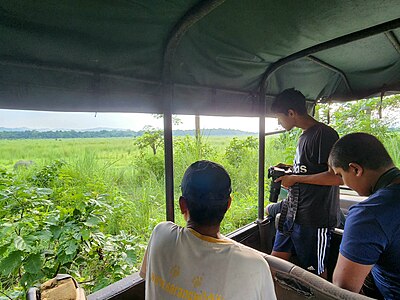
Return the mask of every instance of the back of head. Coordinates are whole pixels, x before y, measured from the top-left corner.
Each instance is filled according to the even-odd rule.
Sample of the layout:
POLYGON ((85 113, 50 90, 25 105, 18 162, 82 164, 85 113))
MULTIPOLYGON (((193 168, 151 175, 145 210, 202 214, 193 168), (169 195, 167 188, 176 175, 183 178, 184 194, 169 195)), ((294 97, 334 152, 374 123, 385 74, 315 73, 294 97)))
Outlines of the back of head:
POLYGON ((330 153, 329 160, 329 166, 342 168, 346 172, 349 168, 349 163, 356 163, 366 169, 375 170, 392 166, 393 162, 390 156, 381 142, 375 137, 366 133, 353 133, 344 136, 335 143, 330 153))
POLYGON ((306 104, 306 100, 304 95, 299 91, 293 88, 287 89, 277 95, 273 102, 271 106, 271 111, 274 113, 282 113, 286 115, 288 114, 288 110, 290 109, 296 112, 300 115, 304 115, 307 114, 306 104))
POLYGON ((231 180, 226 170, 220 165, 214 162, 204 160, 198 161, 189 166, 183 177, 181 185, 182 197, 186 199, 190 215, 190 219, 200 225, 218 225, 222 220, 228 208, 228 201, 230 197, 231 189, 231 180))

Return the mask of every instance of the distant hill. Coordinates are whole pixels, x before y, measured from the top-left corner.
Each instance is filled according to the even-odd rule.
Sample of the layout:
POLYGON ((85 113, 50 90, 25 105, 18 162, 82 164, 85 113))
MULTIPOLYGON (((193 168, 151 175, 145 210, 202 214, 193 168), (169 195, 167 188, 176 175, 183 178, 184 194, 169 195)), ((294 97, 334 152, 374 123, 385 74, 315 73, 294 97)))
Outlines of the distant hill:
POLYGON ((0 132, 5 131, 36 131, 40 132, 53 131, 75 131, 79 132, 92 131, 104 131, 102 130, 109 131, 126 131, 125 129, 119 128, 114 128, 102 127, 83 129, 73 129, 63 128, 55 129, 43 128, 35 129, 24 127, 12 128, 0 127, 0 132))
POLYGON ((13 132, 16 131, 26 131, 31 129, 25 127, 15 128, 10 128, 0 127, 0 132, 5 131, 13 132))
MULTIPOLYGON (((124 137, 134 137, 143 135, 143 131, 122 130, 108 129, 102 128, 98 130, 94 129, 82 130, 83 131, 71 130, 42 131, 36 130, 27 130, 24 128, 21 130, 17 130, 20 128, 4 128, 0 127, 0 139, 52 139, 75 138, 101 138, 124 137)), ((244 136, 255 135, 256 133, 252 132, 248 132, 232 129, 202 129, 200 133, 204 136, 244 136)), ((173 130, 173 136, 195 136, 195 130, 173 130)))

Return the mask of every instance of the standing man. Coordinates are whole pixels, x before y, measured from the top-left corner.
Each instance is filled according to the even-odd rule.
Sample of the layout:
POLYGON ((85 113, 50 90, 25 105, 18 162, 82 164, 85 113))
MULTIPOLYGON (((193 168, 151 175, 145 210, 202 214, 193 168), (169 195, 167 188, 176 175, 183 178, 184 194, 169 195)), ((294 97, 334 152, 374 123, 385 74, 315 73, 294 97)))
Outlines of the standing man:
POLYGON ((339 208, 339 190, 338 186, 342 183, 340 178, 332 173, 328 172, 328 157, 333 144, 339 139, 336 131, 330 127, 317 121, 307 113, 305 96, 295 89, 287 89, 278 95, 272 104, 271 110, 278 119, 279 123, 288 131, 295 127, 300 128, 304 131, 299 139, 292 169, 294 175, 288 175, 280 177, 275 181, 281 181, 283 186, 289 189, 287 215, 281 214, 285 219, 279 221, 283 224, 282 231, 277 230, 275 242, 273 248, 272 255, 289 261, 293 253, 297 255, 298 263, 301 267, 326 278, 326 266, 330 245, 331 231, 337 224, 337 215, 339 208))
POLYGON ((379 299, 400 299, 400 198, 400 170, 396 167, 383 145, 374 136, 364 133, 355 133, 344 136, 334 145, 329 158, 329 163, 335 173, 342 177, 345 184, 353 189, 361 196, 370 196, 367 199, 351 207, 346 222, 338 260, 333 276, 333 283, 341 287, 354 292, 361 292, 368 296, 379 299))
POLYGON ((223 236, 220 232, 220 224, 231 203, 231 180, 225 169, 217 163, 202 160, 194 163, 186 170, 181 185, 182 195, 179 200, 179 206, 186 222, 186 227, 181 227, 171 222, 164 222, 157 225, 153 230, 139 275, 146 280, 146 299, 236 299, 253 299, 264 300, 275 299, 274 285, 268 264, 261 253, 223 236))

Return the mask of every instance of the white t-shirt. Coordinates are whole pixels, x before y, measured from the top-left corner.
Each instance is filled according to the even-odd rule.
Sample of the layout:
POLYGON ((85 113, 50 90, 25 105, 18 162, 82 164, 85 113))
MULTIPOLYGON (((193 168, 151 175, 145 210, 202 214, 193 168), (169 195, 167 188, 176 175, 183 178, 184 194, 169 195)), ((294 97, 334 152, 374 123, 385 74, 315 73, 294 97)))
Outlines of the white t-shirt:
POLYGON ((146 280, 146 299, 193 299, 202 299, 227 300, 236 299, 241 300, 246 299, 275 299, 274 285, 268 264, 259 252, 225 237, 218 239, 202 235, 191 229, 181 227, 171 222, 164 222, 157 225, 152 233, 139 275, 146 280))

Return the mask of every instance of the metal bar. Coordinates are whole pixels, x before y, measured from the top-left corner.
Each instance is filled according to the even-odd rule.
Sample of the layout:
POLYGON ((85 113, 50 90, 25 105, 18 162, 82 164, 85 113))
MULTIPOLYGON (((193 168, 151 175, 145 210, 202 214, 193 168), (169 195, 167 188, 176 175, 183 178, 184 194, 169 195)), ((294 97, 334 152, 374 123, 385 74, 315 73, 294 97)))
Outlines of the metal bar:
POLYGON ((264 216, 264 202, 265 192, 264 188, 265 180, 265 129, 266 105, 266 100, 265 91, 266 91, 263 87, 260 89, 259 100, 260 113, 259 120, 259 148, 258 171, 258 217, 256 222, 258 226, 260 243, 260 248, 262 251, 266 251, 267 241, 267 234, 266 228, 263 224, 264 216))
POLYGON ((171 68, 176 50, 183 36, 188 30, 192 26, 200 20, 225 1, 226 0, 214 0, 210 1, 205 1, 191 8, 175 26, 171 33, 166 46, 163 59, 162 79, 164 87, 164 138, 165 155, 164 159, 165 165, 165 179, 166 201, 166 205, 167 221, 174 221, 174 183, 173 160, 173 149, 172 126, 172 112, 171 108, 173 100, 173 87, 171 75, 171 68))
POLYGON ((350 93, 353 94, 353 91, 347 78, 347 77, 343 71, 315 57, 310 55, 311 56, 307 56, 308 59, 334 72, 338 73, 341 77, 350 93))
POLYGON ((171 106, 173 95, 173 93, 171 85, 166 85, 164 88, 165 95, 164 93, 165 100, 164 105, 164 154, 165 176, 166 207, 166 217, 167 221, 174 221, 174 182, 173 159, 173 148, 172 125, 172 119, 171 106))
POLYGON ((400 55, 400 43, 393 31, 387 31, 389 32, 385 32, 386 37, 387 37, 393 46, 400 55))
POLYGON ((269 132, 265 133, 265 136, 269 136, 282 133, 286 132, 286 130, 281 130, 277 131, 269 132))
POLYGON ((258 171, 258 222, 262 222, 264 218, 264 197, 265 193, 264 189, 265 173, 265 121, 266 103, 264 94, 262 89, 259 96, 260 111, 259 124, 259 148, 258 171))
POLYGON ((378 34, 400 27, 400 17, 391 21, 358 31, 330 40, 305 49, 285 57, 270 65, 265 72, 262 80, 259 87, 265 86, 267 82, 271 75, 283 66, 289 63, 294 61, 308 56, 321 51, 333 48, 339 46, 378 34))
POLYGON ((163 68, 162 72, 164 80, 169 80, 171 73, 171 68, 173 61, 174 56, 179 43, 184 35, 189 29, 192 26, 211 12, 220 5, 226 1, 224 0, 211 0, 209 1, 202 1, 198 4, 192 7, 178 22, 175 26, 171 33, 166 46, 164 53, 163 68))
POLYGON ((200 115, 196 114, 195 117, 195 132, 196 142, 197 147, 200 147, 200 140, 201 136, 200 125, 200 115))

